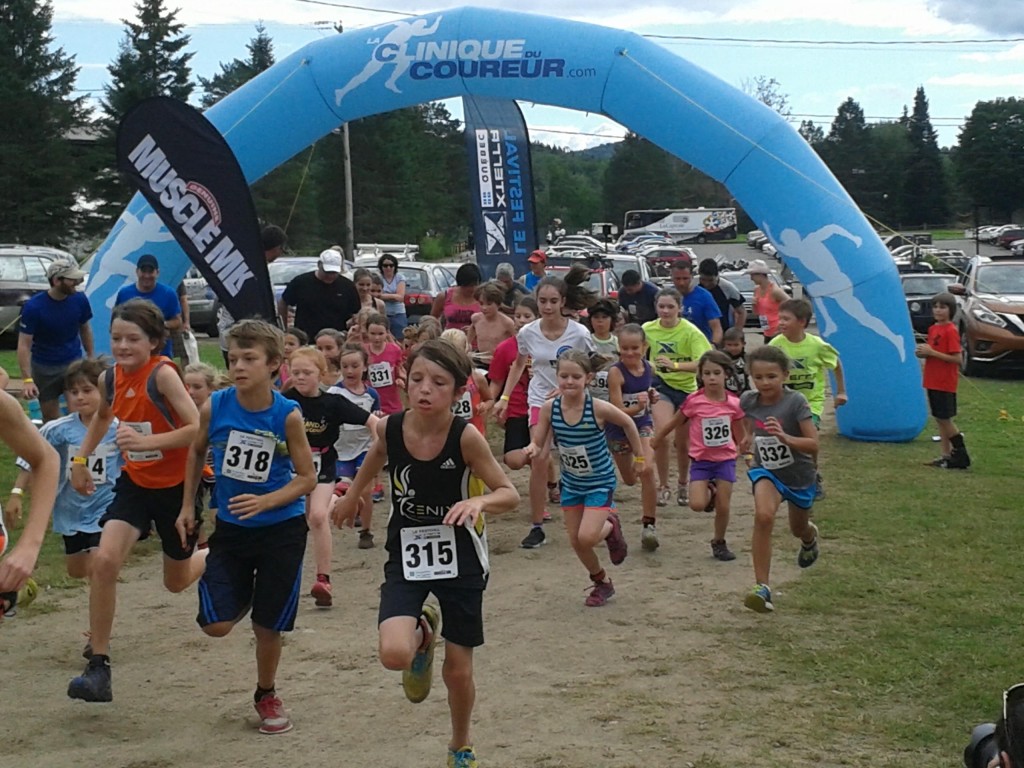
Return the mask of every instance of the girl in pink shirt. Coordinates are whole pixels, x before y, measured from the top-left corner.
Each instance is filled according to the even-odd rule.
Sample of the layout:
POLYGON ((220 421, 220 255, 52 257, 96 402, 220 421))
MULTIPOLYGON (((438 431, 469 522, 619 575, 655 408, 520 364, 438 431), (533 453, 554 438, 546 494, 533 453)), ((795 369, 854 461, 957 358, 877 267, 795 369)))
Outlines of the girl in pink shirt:
POLYGON ((381 410, 385 415, 401 412, 404 408, 399 394, 404 385, 404 371, 402 367, 403 349, 396 343, 390 340, 388 319, 383 315, 375 313, 368 316, 366 328, 366 345, 369 358, 368 371, 368 383, 379 393, 381 404, 381 410))
POLYGON ((732 488, 736 478, 737 444, 741 442, 745 432, 744 414, 739 399, 725 388, 725 382, 734 371, 729 355, 717 350, 709 350, 698 361, 697 376, 701 389, 688 396, 673 418, 660 429, 651 443, 654 447, 674 431, 677 425, 689 424, 689 454, 691 459, 689 483, 689 507, 694 510, 715 511, 714 536, 711 542, 713 557, 724 562, 734 560, 735 556, 728 548, 725 535, 729 520, 732 488))

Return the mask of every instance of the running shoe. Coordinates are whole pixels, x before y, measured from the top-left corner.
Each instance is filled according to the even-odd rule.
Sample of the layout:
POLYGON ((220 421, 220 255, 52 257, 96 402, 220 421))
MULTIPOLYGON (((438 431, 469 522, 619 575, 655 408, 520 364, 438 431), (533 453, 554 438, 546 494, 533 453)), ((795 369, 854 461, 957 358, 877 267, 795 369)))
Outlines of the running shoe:
POLYGON ((622 530, 621 523, 619 517, 616 512, 610 512, 607 518, 608 522, 611 523, 611 530, 605 540, 610 556, 611 561, 613 565, 620 565, 626 558, 628 551, 628 545, 622 530))
POLYGON ((82 675, 74 678, 70 681, 68 688, 68 696, 73 699, 96 703, 112 701, 112 680, 110 663, 107 657, 93 656, 89 661, 82 675))
POLYGON ((688 506, 689 501, 688 494, 688 489, 687 485, 680 484, 677 487, 676 501, 679 506, 684 507, 688 506))
POLYGON ((940 468, 948 468, 948 457, 940 457, 929 462, 925 462, 925 466, 928 466, 940 468))
POLYGON ((814 531, 814 537, 810 544, 801 542, 801 546, 797 561, 800 568, 807 568, 814 564, 819 557, 818 530, 815 524, 811 523, 810 524, 814 531))
POLYGON ((521 548, 532 549, 537 548, 544 544, 546 540, 546 536, 542 527, 538 526, 533 526, 525 538, 521 541, 521 548))
POLYGON ((667 485, 658 489, 657 506, 663 507, 668 505, 671 498, 671 490, 667 485))
POLYGON ((403 672, 402 681, 404 692, 411 703, 420 703, 426 699, 431 689, 434 652, 437 639, 440 619, 438 611, 433 605, 423 605, 421 623, 425 622, 429 627, 430 637, 425 639, 425 643, 417 652, 409 669, 403 672))
POLYGON ((474 750, 471 746, 465 746, 456 751, 449 749, 448 753, 447 768, 478 768, 479 763, 476 758, 474 750))
POLYGON ((641 539, 642 548, 646 551, 651 552, 656 550, 660 545, 656 528, 654 524, 643 525, 641 539))
POLYGON ((756 584, 747 595, 744 600, 744 606, 758 613, 768 613, 774 610, 770 588, 764 584, 756 584))
POLYGON ((824 489, 823 479, 820 473, 816 473, 815 500, 819 500, 825 498, 826 494, 825 487, 824 489))
POLYGON ((293 729, 293 725, 284 708, 281 699, 274 693, 267 693, 254 706, 260 718, 259 733, 273 735, 284 733, 293 729))
POLYGON ((311 589, 311 595, 315 600, 316 607, 331 607, 333 602, 331 585, 324 574, 318 574, 314 583, 311 589))
POLYGON ((586 607, 603 607, 616 592, 610 579, 603 582, 596 582, 591 584, 590 591, 585 600, 586 607))
POLYGON ((550 512, 546 508, 542 517, 542 522, 546 523, 551 522, 553 518, 550 512))
POLYGON ((358 541, 358 549, 367 549, 374 548, 374 535, 368 530, 360 530, 358 541))
POLYGON ((710 513, 715 511, 717 492, 717 483, 713 480, 708 481, 709 500, 703 511, 710 513))
POLYGON ((727 543, 724 539, 719 541, 713 540, 711 542, 711 547, 714 558, 721 561, 732 561, 736 559, 736 555, 728 548, 727 543))
POLYGON ((383 484, 377 484, 374 488, 372 492, 372 501, 376 503, 384 501, 385 496, 383 484))
POLYGON ((561 499, 560 494, 560 482, 547 483, 548 501, 553 504, 559 504, 561 499))

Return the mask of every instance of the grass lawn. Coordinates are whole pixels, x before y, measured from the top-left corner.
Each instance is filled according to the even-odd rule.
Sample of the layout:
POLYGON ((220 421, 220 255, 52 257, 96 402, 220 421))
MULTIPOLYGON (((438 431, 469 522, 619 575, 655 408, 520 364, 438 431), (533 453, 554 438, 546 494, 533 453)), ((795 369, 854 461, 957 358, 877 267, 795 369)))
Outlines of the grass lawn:
MULTIPOLYGON (((801 576, 799 589, 776 583, 779 609, 773 616, 733 615, 725 608, 701 627, 716 638, 715 657, 732 704, 720 713, 728 728, 764 734, 764 745, 757 766, 791 766, 794 747, 808 758, 800 765, 895 766, 935 767, 957 765, 973 724, 998 717, 1002 689, 1024 678, 1024 662, 1016 659, 1024 600, 1017 558, 1024 548, 1018 448, 1024 440, 1024 381, 967 379, 961 381, 959 422, 974 463, 969 472, 945 471, 923 466, 938 453, 931 424, 915 442, 897 445, 860 443, 829 435, 822 439, 822 468, 829 496, 814 509, 822 537, 820 562, 801 576), (772 753, 779 745, 785 746, 786 761, 772 753), (1010 420, 999 420, 1000 408, 1009 410, 1010 420)), ((36 576, 43 588, 80 588, 64 576, 59 537, 50 536, 36 576)), ((5 498, 14 476, 12 456, 0 447, 0 497, 5 498)), ((776 557, 788 557, 791 552, 784 517, 776 525, 776 557)), ((217 361, 216 341, 204 344, 204 357, 217 361)), ((725 766, 712 758, 705 758, 697 768, 725 766)), ((686 658, 680 658, 680 681, 684 686, 686 658)))

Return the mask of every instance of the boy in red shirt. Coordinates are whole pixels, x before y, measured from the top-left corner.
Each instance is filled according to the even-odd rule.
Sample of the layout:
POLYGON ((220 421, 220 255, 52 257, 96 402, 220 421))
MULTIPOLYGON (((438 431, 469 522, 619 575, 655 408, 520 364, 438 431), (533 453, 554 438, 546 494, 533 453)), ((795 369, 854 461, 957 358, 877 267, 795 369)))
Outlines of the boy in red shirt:
POLYGON ((935 322, 929 329, 926 343, 916 345, 916 356, 925 359, 923 381, 928 397, 931 413, 936 420, 941 440, 942 456, 928 464, 935 467, 953 469, 967 469, 971 462, 966 450, 963 436, 952 422, 957 410, 956 392, 958 381, 961 350, 959 334, 951 319, 957 309, 954 296, 948 293, 941 293, 932 298, 932 309, 935 322))

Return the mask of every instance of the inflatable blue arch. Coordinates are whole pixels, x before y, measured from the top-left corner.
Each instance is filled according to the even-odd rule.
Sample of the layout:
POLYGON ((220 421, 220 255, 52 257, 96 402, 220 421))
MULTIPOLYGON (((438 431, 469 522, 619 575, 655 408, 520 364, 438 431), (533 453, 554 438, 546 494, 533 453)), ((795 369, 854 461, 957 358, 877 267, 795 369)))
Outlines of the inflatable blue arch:
MULTIPOLYGON (((310 43, 222 100, 205 114, 225 135, 251 183, 346 121, 435 100, 463 96, 522 100, 606 115, 722 182, 768 235, 813 298, 820 331, 842 354, 850 402, 836 412, 840 433, 855 439, 904 442, 921 431, 926 415, 913 335, 894 262, 861 212, 805 141, 775 112, 712 75, 633 33, 545 16, 469 7, 388 22, 310 43)), ((116 289, 134 278, 134 263, 143 252, 155 253, 161 264, 161 280, 175 286, 190 262, 139 194, 135 196, 96 255, 88 287, 98 324, 107 324, 116 289)))

